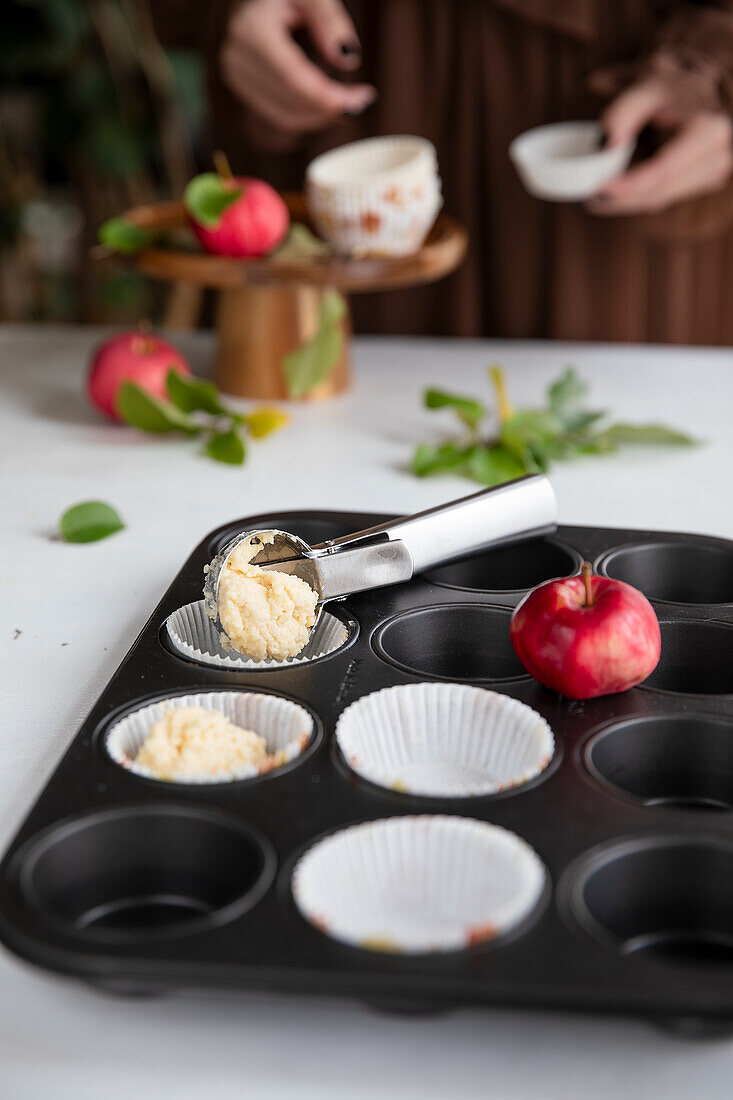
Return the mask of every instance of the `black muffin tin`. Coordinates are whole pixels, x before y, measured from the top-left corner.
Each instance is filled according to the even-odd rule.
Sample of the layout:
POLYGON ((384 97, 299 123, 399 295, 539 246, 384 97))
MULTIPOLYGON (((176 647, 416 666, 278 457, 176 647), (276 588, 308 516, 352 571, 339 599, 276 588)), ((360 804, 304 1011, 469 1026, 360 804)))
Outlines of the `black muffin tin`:
POLYGON ((733 1021, 733 543, 691 535, 564 527, 554 536, 440 568, 405 585, 361 594, 342 602, 339 613, 355 623, 345 648, 309 664, 266 671, 238 671, 194 664, 175 655, 165 637, 164 621, 179 606, 200 598, 204 566, 233 534, 245 528, 283 528, 315 543, 383 521, 383 516, 329 512, 261 515, 221 528, 206 537, 186 562, 100 698, 14 840, 0 867, 0 937, 11 950, 34 963, 121 992, 141 993, 196 986, 339 994, 400 1010, 471 1004, 547 1007, 639 1014, 675 1023, 689 1031, 728 1028, 733 1021), (534 917, 511 936, 455 953, 419 956, 377 953, 336 943, 304 921, 291 901, 290 877, 295 861, 313 840, 348 824, 397 814, 460 814, 502 825, 529 841, 547 866, 551 887, 534 917), (478 683, 529 703, 551 723, 558 747, 549 768, 534 782, 494 796, 454 799, 418 797, 381 789, 355 776, 340 757, 332 736, 340 711, 368 691, 423 679, 478 683), (588 702, 569 702, 529 679, 511 651, 509 613, 528 588, 552 576, 575 573, 583 559, 641 588, 652 598, 662 625, 662 662, 643 687, 588 702), (119 715, 156 699, 205 690, 245 689, 279 694, 303 704, 316 717, 316 736, 304 755, 286 768, 258 779, 215 785, 171 785, 138 777, 115 764, 104 751, 104 735, 119 715))

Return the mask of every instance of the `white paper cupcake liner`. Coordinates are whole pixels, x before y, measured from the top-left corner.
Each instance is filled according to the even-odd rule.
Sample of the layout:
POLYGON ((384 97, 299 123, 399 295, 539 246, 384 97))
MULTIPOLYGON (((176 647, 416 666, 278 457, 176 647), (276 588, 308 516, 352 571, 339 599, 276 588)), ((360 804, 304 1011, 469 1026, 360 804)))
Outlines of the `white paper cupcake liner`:
POLYGON ((255 661, 225 650, 222 645, 220 631, 217 625, 209 618, 205 601, 201 600, 184 606, 171 614, 166 620, 165 628, 172 647, 180 655, 197 663, 238 670, 268 670, 287 667, 315 660, 333 653, 349 641, 353 627, 323 609, 304 649, 296 656, 282 661, 273 660, 255 661))
POLYGON ((358 699, 340 715, 336 729, 337 744, 350 767, 359 775, 380 786, 418 795, 444 797, 464 797, 492 794, 529 781, 541 773, 551 761, 555 748, 553 733, 545 719, 520 701, 479 687, 447 683, 420 683, 387 688, 358 699))
POLYGON ((341 253, 359 256, 400 256, 412 254, 421 247, 442 205, 441 187, 434 147, 424 139, 404 137, 369 139, 336 149, 319 157, 309 166, 306 176, 306 192, 309 211, 318 231, 341 253))
POLYGON ((426 177, 437 174, 437 156, 435 148, 428 140, 417 136, 397 135, 371 138, 344 145, 320 155, 309 164, 306 173, 306 185, 323 189, 364 189, 381 184, 409 186, 414 181, 423 181, 426 177))
MULTIPOLYGON (((295 703, 277 696, 248 692, 227 691, 223 692, 208 692, 174 697, 144 706, 121 719, 112 726, 105 737, 105 747, 110 756, 117 764, 138 775, 158 779, 150 769, 136 764, 134 759, 148 735, 154 722, 173 709, 196 707, 219 712, 244 729, 253 731, 266 740, 268 753, 284 752, 284 764, 299 756, 309 744, 314 734, 314 719, 304 708, 295 703)), ((261 774, 260 766, 251 764, 214 777, 186 778, 179 781, 188 784, 211 784, 255 777, 261 774)))
POLYGON ((498 826, 463 817, 438 815, 389 818, 350 827, 317 842, 298 862, 293 872, 292 889, 297 908, 310 923, 334 939, 371 950, 416 953, 460 950, 491 939, 515 927, 531 913, 541 898, 547 878, 544 866, 532 848, 518 836, 498 826))
POLYGON ((632 141, 616 146, 600 148, 601 128, 595 121, 581 121, 552 124, 535 128, 520 135, 509 145, 509 154, 527 191, 534 196, 551 201, 582 201, 590 198, 605 184, 623 172, 631 159, 636 144, 632 141))
POLYGON ((406 190, 391 187, 354 194, 320 193, 308 188, 307 195, 309 211, 318 231, 339 253, 354 256, 406 256, 417 252, 424 242, 442 205, 440 181, 436 179, 406 190))

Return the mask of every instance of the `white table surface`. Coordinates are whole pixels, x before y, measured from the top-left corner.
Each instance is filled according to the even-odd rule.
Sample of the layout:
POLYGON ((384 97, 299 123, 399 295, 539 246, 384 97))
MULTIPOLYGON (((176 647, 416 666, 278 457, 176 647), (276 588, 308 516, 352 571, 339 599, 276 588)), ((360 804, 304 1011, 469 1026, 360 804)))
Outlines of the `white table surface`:
MULTIPOLYGON (((217 465, 198 455, 196 443, 149 437, 103 423, 81 396, 85 364, 99 330, 0 327, 2 626, 0 641, 3 712, 0 773, 0 845, 5 846, 156 602, 191 549, 208 530, 226 521, 269 509, 318 508, 413 511, 470 491, 470 483, 451 477, 418 481, 406 469, 415 442, 440 437, 451 418, 421 408, 420 391, 430 383, 470 394, 488 393, 485 368, 493 360, 506 365, 513 398, 519 403, 536 401, 541 388, 570 362, 592 383, 591 402, 625 419, 669 421, 707 440, 697 451, 652 449, 558 465, 553 472, 562 522, 691 530, 733 537, 733 435, 733 352, 721 350, 371 339, 356 342, 356 385, 351 393, 328 403, 297 408, 287 430, 254 446, 243 469, 217 465), (59 514, 71 504, 92 498, 108 500, 129 525, 123 533, 95 545, 69 545, 51 539, 59 514)), ((169 1098, 403 1098, 584 1099, 730 1097, 733 1086, 733 1042, 689 1043, 673 1039, 640 1022, 511 1011, 462 1011, 427 1019, 389 1017, 349 1003, 293 998, 202 995, 146 1000, 114 999, 22 964, 2 949, 0 953, 0 1096, 5 1100, 169 1098)), ((206 369, 211 344, 199 334, 178 340, 200 374, 206 369)))

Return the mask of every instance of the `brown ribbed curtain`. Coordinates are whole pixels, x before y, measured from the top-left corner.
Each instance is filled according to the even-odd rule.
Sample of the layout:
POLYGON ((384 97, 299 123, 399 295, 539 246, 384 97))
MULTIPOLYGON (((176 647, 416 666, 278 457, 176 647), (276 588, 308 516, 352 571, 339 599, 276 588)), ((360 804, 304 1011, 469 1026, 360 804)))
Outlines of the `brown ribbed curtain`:
MULTIPOLYGON (((720 344, 733 344, 733 187, 651 217, 596 219, 579 206, 541 203, 525 193, 506 154, 515 134, 543 122, 596 116, 604 102, 589 92, 588 75, 612 65, 626 80, 651 58, 695 74, 727 110, 733 102, 733 4, 711 6, 644 0, 352 0, 348 2, 364 47, 364 65, 357 78, 376 84, 380 97, 362 118, 350 120, 306 141, 288 155, 263 152, 248 137, 242 110, 221 82, 215 60, 231 4, 214 0, 196 34, 209 51, 214 143, 226 149, 235 170, 263 176, 281 188, 299 188, 307 161, 320 150, 366 135, 413 132, 431 138, 438 150, 446 208, 468 225, 471 241, 468 258, 459 272, 436 286, 365 296, 355 301, 356 330, 370 332, 720 344)), ((187 0, 153 0, 164 40, 172 22, 180 40, 187 0)))

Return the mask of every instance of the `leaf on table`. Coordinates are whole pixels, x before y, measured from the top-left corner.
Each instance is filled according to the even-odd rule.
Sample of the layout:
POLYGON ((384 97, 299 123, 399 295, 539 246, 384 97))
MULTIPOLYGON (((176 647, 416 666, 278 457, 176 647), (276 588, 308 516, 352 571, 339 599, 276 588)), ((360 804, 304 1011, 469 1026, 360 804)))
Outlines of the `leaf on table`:
POLYGON ((301 223, 293 223, 283 243, 270 254, 270 259, 275 262, 282 263, 295 263, 324 260, 329 258, 332 254, 332 248, 325 242, 315 236, 307 226, 301 223))
POLYGON ((261 439, 285 426, 289 421, 289 415, 274 407, 262 407, 245 415, 242 419, 254 439, 261 439))
POLYGON ((229 410, 222 404, 217 388, 213 383, 178 373, 175 369, 171 369, 167 376, 166 383, 167 391, 171 401, 181 412, 188 413, 199 411, 203 411, 216 416, 229 414, 229 410))
POLYGON ((474 446, 468 459, 466 471, 469 476, 478 482, 489 487, 507 482, 523 476, 528 471, 525 463, 519 459, 517 455, 504 446, 498 445, 485 446, 485 445, 474 446))
POLYGON ((698 440, 686 434, 661 424, 652 423, 642 424, 633 424, 620 422, 611 425, 606 429, 595 436, 593 440, 610 443, 612 447, 624 444, 694 446, 699 444, 698 440))
POLYGON ((246 449, 237 427, 233 425, 231 429, 213 434, 205 446, 205 453, 211 458, 217 461, 234 465, 242 465, 245 459, 246 449))
POLYGON ((568 367, 560 377, 548 387, 547 394, 548 409, 563 428, 569 431, 583 431, 602 417, 604 412, 581 409, 581 402, 587 391, 587 384, 580 379, 573 367, 568 367))
POLYGON ((155 234, 144 228, 136 225, 123 217, 115 217, 103 222, 98 231, 98 241, 111 251, 124 255, 131 255, 151 245, 156 239, 155 234))
POLYGON ((198 433, 201 429, 188 415, 171 403, 153 396, 134 383, 128 381, 123 383, 118 391, 115 403, 116 411, 125 422, 143 431, 153 433, 166 433, 174 431, 182 431, 192 435, 198 433))
POLYGON ((89 501, 73 506, 63 513, 59 522, 60 534, 64 541, 75 543, 87 543, 101 540, 124 528, 124 524, 116 510, 106 503, 97 501, 89 501))
POLYGON ((485 414, 485 408, 479 401, 436 389, 427 389, 424 395, 425 406, 430 409, 449 408, 453 409, 468 427, 475 430, 485 414))
POLYGON ((419 444, 414 453, 412 463, 413 472, 420 477, 439 472, 448 472, 461 473, 473 449, 472 445, 460 445, 452 443, 447 443, 439 446, 427 444, 419 444))
POLYGON ((282 364, 289 395, 294 398, 302 397, 328 378, 338 362, 342 351, 343 339, 340 323, 346 312, 346 304, 342 295, 336 290, 328 289, 323 294, 320 305, 318 330, 313 338, 284 357, 282 364))
POLYGON ((224 179, 214 172, 207 172, 194 177, 185 188, 183 199, 186 210, 196 223, 206 228, 212 229, 217 227, 225 210, 239 198, 243 189, 232 181, 224 179))

